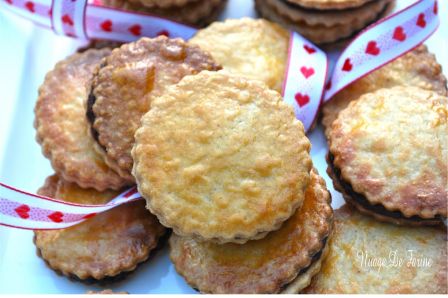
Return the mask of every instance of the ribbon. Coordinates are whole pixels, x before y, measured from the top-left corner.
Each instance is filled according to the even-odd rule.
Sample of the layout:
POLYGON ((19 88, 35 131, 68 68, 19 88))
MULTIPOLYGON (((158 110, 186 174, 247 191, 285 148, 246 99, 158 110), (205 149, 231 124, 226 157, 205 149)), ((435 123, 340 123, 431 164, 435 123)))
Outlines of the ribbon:
MULTIPOLYGON (((291 33, 289 50, 283 93, 284 100, 293 106, 297 118, 302 121, 307 131, 311 128, 317 116, 321 104, 328 101, 338 92, 353 82, 403 55, 423 42, 436 30, 439 24, 437 0, 414 0, 409 6, 371 25, 358 34, 344 50, 330 72, 327 54, 295 32, 291 33)), ((188 39, 196 32, 194 28, 162 18, 146 14, 130 12, 96 5, 83 0, 3 0, 11 10, 43 26, 51 28, 57 33, 75 37, 112 40, 128 42, 135 40, 142 36, 151 36, 163 35, 188 39)), ((29 229, 56 229, 65 228, 79 223, 97 214, 118 206, 142 198, 135 187, 121 194, 105 205, 82 205, 69 203, 28 193, 0 183, 0 225, 29 229)))

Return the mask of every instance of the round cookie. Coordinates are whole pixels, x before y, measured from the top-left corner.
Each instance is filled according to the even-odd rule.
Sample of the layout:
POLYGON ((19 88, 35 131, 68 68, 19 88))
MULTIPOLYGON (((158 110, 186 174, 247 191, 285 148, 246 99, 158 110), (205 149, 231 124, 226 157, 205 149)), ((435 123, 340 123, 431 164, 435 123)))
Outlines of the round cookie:
POLYGON ((199 242, 192 238, 182 237, 172 234, 170 240, 170 257, 176 269, 188 282, 193 287, 204 293, 277 293, 282 292, 297 293, 309 284, 312 276, 319 271, 323 252, 332 227, 332 210, 330 204, 331 198, 324 181, 316 172, 312 170, 310 183, 306 191, 303 205, 279 230, 269 233, 265 238, 248 242, 244 244, 217 244, 205 242, 199 242))
MULTIPOLYGON (((339 10, 350 8, 358 7, 363 5, 373 0, 282 0, 294 4, 307 8, 312 9, 324 10, 333 9, 341 9, 339 10)), ((377 1, 379 0, 374 0, 377 1)))
POLYGON ((119 48, 112 51, 111 55, 105 58, 94 77, 92 84, 92 88, 88 103, 88 117, 92 126, 92 133, 106 155, 106 162, 122 176, 133 180, 131 173, 133 161, 130 153, 134 142, 134 134, 140 123, 140 118, 149 110, 152 100, 162 94, 169 85, 177 83, 183 76, 197 73, 203 70, 216 70, 220 68, 212 59, 210 55, 203 51, 199 47, 191 45, 180 39, 169 39, 163 35, 154 39, 144 38, 132 43, 126 44, 119 48))
POLYGON ((223 22, 216 22, 204 29, 198 31, 195 36, 190 39, 189 43, 195 44, 210 53, 216 61, 222 65, 225 69, 234 73, 253 79, 261 80, 274 90, 281 92, 285 74, 285 69, 288 57, 289 32, 277 24, 261 19, 240 18, 242 19, 228 19, 223 22))
POLYGON ((389 89, 381 89, 373 93, 365 94, 342 111, 333 123, 329 136, 330 166, 336 174, 337 184, 348 185, 353 189, 354 194, 350 195, 351 198, 372 212, 378 213, 393 222, 398 222, 393 215, 386 212, 399 212, 402 219, 412 220, 422 224, 431 224, 434 220, 447 217, 447 204, 448 188, 447 184, 448 154, 447 118, 448 112, 448 98, 433 92, 414 87, 405 87, 400 86, 389 89), (377 205, 382 206, 384 211, 373 208, 377 205))
POLYGON ((385 0, 371 1, 362 6, 350 9, 338 10, 313 10, 305 9, 297 5, 294 5, 284 0, 266 0, 265 3, 283 17, 295 22, 302 22, 312 26, 315 25, 322 25, 327 27, 331 27, 337 25, 345 25, 359 22, 359 20, 369 19, 376 16, 382 12, 388 3, 392 2, 394 0, 385 0))
POLYGON ((75 54, 56 64, 55 68, 47 74, 44 81, 39 90, 39 96, 35 108, 35 117, 36 139, 41 145, 43 154, 50 159, 52 166, 57 173, 67 181, 75 182, 82 187, 90 187, 101 191, 108 188, 118 189, 129 183, 107 166, 102 155, 97 153, 94 149, 94 141, 88 133, 88 123, 85 116, 85 102, 88 96, 88 85, 94 70, 102 58, 110 54, 111 50, 106 48, 99 50, 91 49, 79 54, 75 54))
POLYGON ((313 279, 311 285, 303 292, 314 294, 447 294, 447 237, 445 228, 419 227, 404 227, 379 222, 372 218, 364 216, 346 205, 335 211, 335 217, 334 230, 328 245, 328 256, 322 261, 322 269, 313 279))
POLYGON ((279 93, 269 89, 261 82, 234 75, 223 71, 217 72, 204 71, 197 75, 186 77, 176 85, 170 87, 164 94, 153 101, 151 110, 142 118, 142 124, 135 134, 136 141, 132 151, 134 162, 133 174, 136 178, 140 193, 146 198, 148 207, 164 225, 173 228, 175 234, 220 242, 234 242, 243 243, 250 239, 259 239, 268 232, 279 228, 283 222, 293 214, 303 201, 305 188, 308 184, 311 161, 309 156, 310 144, 304 133, 303 126, 295 117, 292 108, 284 103, 279 93))
MULTIPOLYGON (((134 270, 138 264, 146 260, 152 250, 156 247, 158 240, 165 232, 165 228, 145 209, 143 201, 135 201, 115 208, 100 214, 77 225, 62 230, 35 231, 34 241, 39 253, 51 268, 68 276, 75 276, 82 280, 92 278, 97 280, 134 270)), ((85 204, 105 204, 120 193, 116 191, 110 191, 98 192, 92 189, 83 189, 72 183, 67 182, 54 175, 47 178, 45 185, 37 192, 42 195, 74 203, 85 204)))
POLYGON ((390 8, 393 4, 391 3, 387 5, 382 11, 376 14, 370 14, 363 19, 355 19, 352 23, 336 25, 330 27, 323 25, 309 25, 304 22, 295 22, 288 18, 286 18, 280 14, 274 9, 268 5, 268 2, 261 0, 255 0, 255 7, 257 11, 262 17, 282 25, 285 27, 297 32, 304 36, 306 38, 314 43, 322 45, 336 42, 352 36, 357 32, 389 12, 390 8))
POLYGON ((322 123, 325 128, 325 133, 328 137, 331 125, 341 111, 346 108, 351 101, 357 99, 363 94, 372 92, 382 88, 389 88, 400 85, 407 86, 413 86, 428 90, 432 90, 442 95, 447 95, 447 81, 442 72, 442 68, 433 54, 429 53, 426 45, 420 45, 417 48, 349 85, 334 96, 323 107, 322 114, 323 112, 322 123))

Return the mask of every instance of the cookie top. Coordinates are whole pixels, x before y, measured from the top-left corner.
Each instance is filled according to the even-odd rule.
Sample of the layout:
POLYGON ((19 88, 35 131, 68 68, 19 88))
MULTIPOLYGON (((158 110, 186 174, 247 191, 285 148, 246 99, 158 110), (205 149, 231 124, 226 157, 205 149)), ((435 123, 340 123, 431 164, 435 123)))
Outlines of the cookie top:
POLYGON ((340 111, 347 107, 350 102, 358 98, 363 94, 375 91, 382 88, 389 88, 400 85, 405 86, 413 86, 428 90, 432 90, 442 95, 447 95, 447 81, 442 72, 442 68, 432 53, 429 53, 426 45, 420 45, 417 48, 349 85, 332 97, 332 99, 324 105, 322 123, 325 127, 325 133, 328 135, 331 125, 338 115, 340 111))
POLYGON ((327 10, 332 9, 345 9, 349 8, 358 7, 372 0, 283 0, 290 3, 295 4, 311 9, 327 10))
POLYGON ((280 95, 262 83, 222 71, 218 72, 204 71, 197 75, 186 77, 153 101, 151 110, 142 118, 142 123, 135 135, 136 142, 132 151, 134 162, 133 174, 136 178, 140 193, 147 199, 147 206, 165 226, 172 227, 177 235, 189 236, 193 235, 204 239, 222 242, 244 242, 250 239, 263 237, 266 232, 278 229, 283 221, 290 217, 303 201, 305 189, 308 183, 311 160, 309 155, 310 143, 305 135, 302 123, 295 118, 292 108, 284 103, 280 95))
POLYGON ((101 191, 107 188, 118 189, 124 186, 127 182, 105 164, 104 157, 94 150, 94 141, 88 133, 88 123, 85 116, 85 102, 88 96, 89 82, 92 77, 92 73, 102 58, 110 54, 110 49, 105 48, 100 50, 91 49, 79 54, 75 54, 56 64, 55 68, 47 74, 44 81, 39 90, 39 96, 35 108, 35 117, 36 139, 41 144, 43 153, 49 159, 55 171, 67 181, 75 182, 83 187, 91 187, 101 191))
POLYGON ((246 77, 263 81, 271 88, 281 92, 285 74, 285 69, 288 56, 289 32, 285 29, 274 23, 261 19, 240 18, 242 19, 228 19, 223 22, 216 22, 204 29, 198 31, 194 37, 190 39, 190 43, 195 44, 208 51, 218 63, 219 63, 227 70, 246 77))
POLYGON ((372 204, 380 204, 390 211, 400 211, 406 218, 416 215, 422 218, 432 218, 439 215, 447 217, 447 204, 448 188, 447 184, 448 154, 448 127, 447 123, 448 107, 448 98, 431 91, 424 90, 419 88, 398 86, 390 89, 381 89, 373 93, 365 94, 342 111, 333 123, 329 138, 330 151, 334 158, 334 166, 340 170, 342 179, 350 184, 356 192, 363 195, 372 204))
POLYGON ((350 208, 347 205, 335 211, 335 218, 334 229, 329 244, 329 253, 323 262, 321 271, 314 278, 310 286, 305 291, 306 293, 323 294, 412 294, 438 294, 447 293, 447 244, 446 229, 426 227, 405 227, 379 222, 372 218, 363 215, 350 208))
MULTIPOLYGON (((156 218, 147 211, 143 201, 136 201, 122 205, 91 218, 80 224, 61 230, 35 231, 35 244, 41 255, 47 262, 50 267, 68 276, 75 276, 81 279, 91 278, 98 279, 117 275, 122 272, 134 270, 137 264, 147 259, 151 250, 156 247, 159 238, 165 231, 156 218)), ((67 182, 54 175, 47 178, 45 185, 37 192, 42 195, 70 202, 84 204, 104 204, 120 193, 116 191, 110 191, 98 192, 92 189, 84 189, 72 183, 67 182)))
MULTIPOLYGON (((330 204, 331 200, 324 181, 314 170, 311 174, 310 183, 306 191, 303 205, 279 230, 269 233, 265 238, 248 242, 242 245, 232 243, 220 245, 207 242, 199 242, 191 238, 178 236, 173 234, 170 239, 170 257, 177 270, 187 281, 191 286, 205 293, 278 293, 294 280, 306 274, 306 269, 312 264, 317 253, 321 253, 332 226, 332 210, 330 204)), ((302 288, 309 284, 302 284, 302 288)))
POLYGON ((130 152, 134 141, 134 134, 140 123, 140 118, 149 110, 152 99, 163 94, 167 86, 178 82, 183 76, 197 73, 202 70, 216 70, 220 68, 212 59, 210 55, 202 51, 199 47, 191 45, 180 39, 168 39, 164 35, 153 39, 144 38, 132 43, 126 44, 119 48, 112 51, 111 55, 104 59, 93 80, 91 93, 88 108, 91 113, 90 118, 93 128, 93 134, 106 153, 108 164, 118 171, 121 176, 129 178, 133 162, 130 152))

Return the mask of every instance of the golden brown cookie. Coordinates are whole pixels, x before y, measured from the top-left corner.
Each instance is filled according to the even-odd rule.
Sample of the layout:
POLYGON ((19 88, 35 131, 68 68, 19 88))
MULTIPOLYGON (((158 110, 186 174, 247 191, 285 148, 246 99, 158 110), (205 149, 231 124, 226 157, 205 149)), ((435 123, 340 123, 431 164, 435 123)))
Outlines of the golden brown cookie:
POLYGON ((242 245, 238 244, 217 244, 205 242, 199 242, 192 238, 182 237, 172 234, 170 240, 170 257, 177 270, 186 280, 193 287, 204 293, 277 293, 281 292, 296 293, 307 286, 320 267, 321 256, 332 228, 332 219, 331 198, 324 181, 316 172, 312 170, 310 183, 307 188, 303 205, 279 230, 269 233, 265 238, 248 242, 242 245))
MULTIPOLYGON (((332 9, 344 9, 358 7, 363 5, 373 0, 282 0, 294 4, 299 5, 311 9, 325 10, 332 9)), ((379 0, 375 0, 374 2, 379 0)))
POLYGON ((413 86, 428 90, 432 90, 442 95, 447 95, 447 81, 442 72, 442 68, 433 54, 429 53, 426 45, 421 45, 410 52, 354 82, 332 97, 332 99, 324 105, 322 123, 324 125, 326 135, 328 136, 331 125, 336 118, 340 111, 347 107, 350 102, 358 98, 363 94, 375 91, 382 88, 388 88, 401 85, 406 86, 413 86))
POLYGON ((153 101, 151 110, 142 118, 142 124, 135 134, 136 142, 132 151, 134 162, 133 174, 136 178, 140 193, 147 199, 147 206, 165 226, 171 227, 178 235, 195 237, 220 242, 244 242, 262 237, 268 232, 280 228, 281 224, 294 213, 303 201, 305 188, 308 184, 311 161, 309 156, 310 144, 304 133, 302 123, 295 118, 292 108, 283 101, 279 93, 269 89, 261 82, 240 77, 223 71, 217 72, 204 71, 197 75, 184 77, 181 82, 168 88, 164 94, 153 101))
MULTIPOLYGON (((159 238, 164 234, 165 230, 153 215, 145 209, 144 202, 140 200, 122 205, 91 218, 80 224, 62 230, 35 231, 35 244, 41 256, 52 269, 59 271, 68 276, 75 276, 81 279, 93 278, 98 280, 134 270, 138 264, 146 260, 151 252, 156 246, 159 238)), ((98 192, 92 189, 83 189, 75 184, 67 182, 54 175, 47 178, 45 185, 37 192, 42 195, 70 202, 84 204, 104 204, 120 193, 116 191, 110 191, 98 192)))
POLYGON ((104 5, 127 10, 148 13, 159 16, 179 22, 195 26, 204 25, 206 19, 212 21, 218 16, 217 12, 221 11, 227 1, 228 0, 198 0, 179 7, 148 7, 138 1, 131 2, 126 0, 101 0, 104 5), (214 16, 214 19, 210 19, 210 16, 214 16))
POLYGON ((433 92, 414 87, 405 87, 400 86, 389 89, 383 89, 361 96, 358 100, 351 102, 347 108, 342 111, 333 123, 329 136, 330 166, 339 186, 345 186, 346 194, 365 208, 395 222, 395 215, 386 212, 399 212, 400 217, 423 224, 430 224, 438 219, 447 217, 447 205, 448 187, 447 183, 448 155, 448 126, 447 122, 448 108, 448 98, 433 92), (376 205, 382 206, 385 210, 375 209, 376 205))
POLYGON ((91 187, 101 191, 109 188, 118 189, 124 186, 127 182, 105 164, 104 157, 94 150, 94 141, 88 133, 88 122, 86 121, 84 104, 88 96, 89 82, 92 77, 92 73, 102 58, 110 54, 110 49, 105 48, 100 50, 91 49, 79 54, 75 54, 56 64, 55 68, 46 75, 45 80, 39 90, 39 96, 35 108, 35 117, 36 139, 41 144, 43 153, 49 159, 55 171, 67 181, 75 182, 82 187, 91 187))
POLYGON ((359 23, 359 20, 370 19, 381 13, 385 8, 387 4, 394 0, 383 0, 371 1, 361 6, 355 8, 340 10, 310 10, 297 5, 292 4, 285 0, 265 0, 265 5, 276 11, 280 15, 284 18, 291 20, 292 22, 303 23, 311 26, 318 25, 322 25, 328 27, 332 27, 338 25, 345 25, 355 23, 359 23))
POLYGON ((249 78, 261 80, 274 90, 281 92, 288 55, 289 36, 289 32, 278 25, 262 19, 240 18, 242 19, 228 19, 223 22, 216 22, 204 29, 198 31, 194 37, 189 40, 190 43, 200 46, 204 50, 208 51, 218 63, 219 63, 227 70, 237 74, 245 76, 249 78))
POLYGON ((185 75, 195 74, 203 70, 216 70, 220 68, 212 59, 210 55, 196 46, 188 44, 180 39, 171 39, 162 36, 153 39, 143 38, 138 41, 124 45, 118 49, 113 50, 112 54, 104 59, 93 79, 91 95, 88 104, 88 114, 92 129, 92 134, 106 153, 106 162, 122 176, 132 180, 131 172, 133 161, 130 153, 134 140, 134 134, 140 123, 140 118, 149 110, 152 99, 161 95, 169 85, 176 83, 185 75))
POLYGON ((382 223, 361 214, 350 208, 347 205, 335 211, 335 217, 334 230, 328 246, 329 252, 323 262, 321 271, 313 279, 312 283, 305 291, 306 293, 323 294, 447 294, 447 236, 445 228, 418 227, 405 227, 382 223))

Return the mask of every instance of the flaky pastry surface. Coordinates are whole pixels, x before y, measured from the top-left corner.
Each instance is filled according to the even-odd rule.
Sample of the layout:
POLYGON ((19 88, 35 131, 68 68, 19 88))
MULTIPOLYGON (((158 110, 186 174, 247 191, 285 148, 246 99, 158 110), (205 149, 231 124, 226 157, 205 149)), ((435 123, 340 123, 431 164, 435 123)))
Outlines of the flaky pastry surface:
POLYGON ((448 191, 447 180, 448 158, 448 139, 447 110, 448 98, 431 91, 424 90, 419 88, 398 86, 390 89, 381 89, 373 93, 365 94, 342 111, 333 123, 329 137, 330 152, 334 157, 334 165, 341 170, 342 178, 351 185, 356 192, 363 195, 372 204, 380 204, 390 211, 399 210, 406 218, 416 215, 422 218, 432 218, 436 216, 447 217, 447 201, 448 191))
POLYGON ((75 54, 56 64, 55 68, 46 75, 45 80, 39 89, 39 96, 35 108, 35 117, 36 139, 41 145, 43 154, 50 160, 55 171, 67 181, 75 182, 83 187, 91 187, 101 191, 107 188, 118 189, 125 185, 126 181, 106 165, 103 156, 94 150, 94 141, 88 133, 88 123, 85 115, 86 111, 84 104, 87 99, 89 90, 89 82, 95 68, 102 58, 110 54, 110 49, 105 48, 100 50, 91 49, 79 54, 75 54))
MULTIPOLYGON (((98 279, 115 276, 120 273, 134 270, 139 263, 144 261, 148 258, 150 251, 156 247, 159 238, 165 232, 165 228, 145 209, 143 201, 136 201, 122 205, 91 218, 80 224, 61 230, 35 231, 35 244, 43 258, 52 269, 59 271, 68 276, 75 276, 81 279, 93 278, 98 279)), ((98 192, 92 189, 83 189, 72 183, 67 182, 54 175, 47 178, 46 184, 37 192, 42 195, 70 202, 84 204, 104 204, 120 193, 116 191, 110 191, 98 192)))
POLYGON ((262 236, 266 232, 277 229, 302 204, 305 189, 308 183, 311 160, 309 156, 310 144, 304 133, 302 123, 295 118, 292 108, 284 103, 279 93, 269 89, 263 83, 224 72, 204 71, 197 75, 185 77, 180 83, 169 88, 164 94, 153 101, 151 110, 142 118, 142 124, 135 134, 136 142, 132 151, 134 162, 133 174, 136 178, 140 193, 147 199, 147 206, 165 226, 172 227, 177 234, 187 236, 194 235, 201 238, 221 242, 242 242, 262 236))
POLYGON ((325 294, 447 294, 447 242, 446 229, 426 227, 405 227, 379 222, 372 218, 361 214, 346 205, 340 209, 336 210, 334 228, 329 244, 329 253, 322 263, 322 269, 313 279, 312 283, 305 291, 306 293, 325 294))
POLYGON ((288 53, 289 35, 287 30, 274 23, 261 19, 240 18, 242 19, 228 19, 223 22, 216 22, 204 29, 198 31, 194 37, 189 40, 190 43, 197 45, 211 54, 216 61, 222 65, 224 69, 246 77, 259 80, 265 83, 271 88, 281 93, 282 86, 284 79, 288 53))
POLYGON ((320 259, 314 261, 317 265, 306 268, 313 264, 313 256, 324 249, 323 239, 328 237, 332 226, 332 210, 330 204, 331 200, 324 181, 314 170, 311 174, 311 181, 306 191, 305 198, 302 208, 295 213, 279 230, 270 233, 263 239, 250 241, 244 244, 226 244, 222 245, 197 241, 192 238, 178 236, 173 234, 170 239, 170 257, 179 273, 185 278, 190 285, 206 293, 277 293, 283 290, 296 293, 308 285, 312 276, 318 272, 315 267, 319 267, 320 259), (310 269, 299 275, 299 270, 310 269), (293 282, 292 287, 286 287, 293 282))

